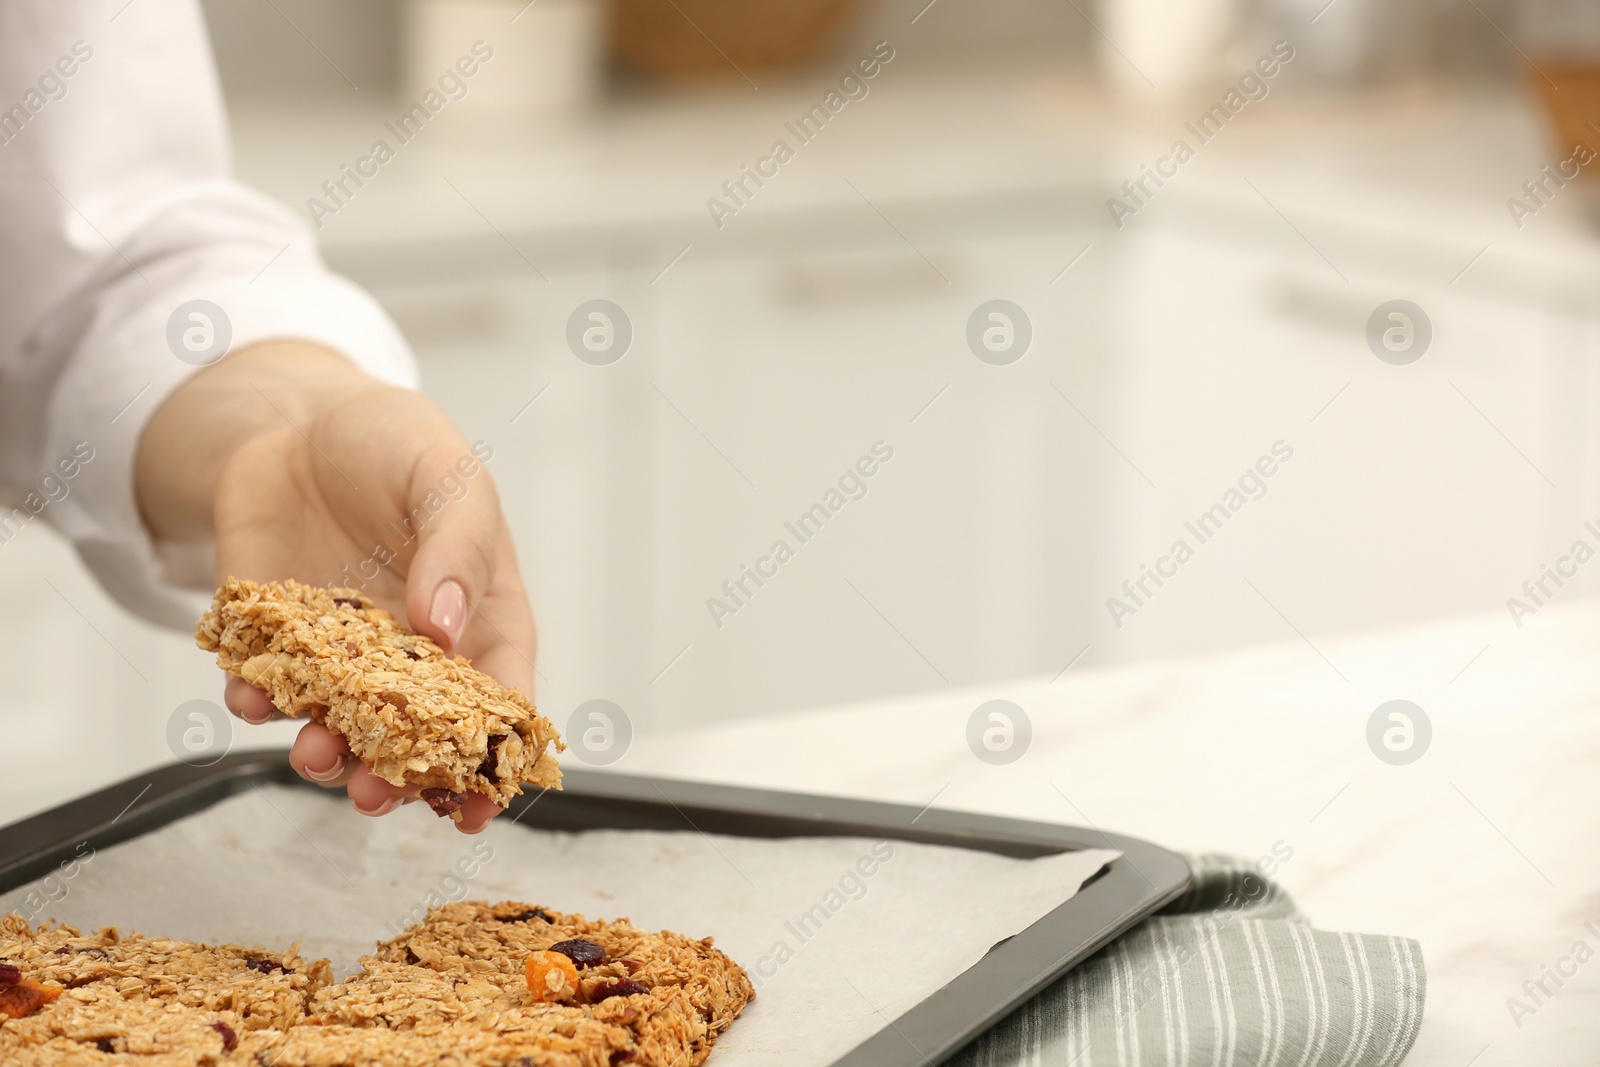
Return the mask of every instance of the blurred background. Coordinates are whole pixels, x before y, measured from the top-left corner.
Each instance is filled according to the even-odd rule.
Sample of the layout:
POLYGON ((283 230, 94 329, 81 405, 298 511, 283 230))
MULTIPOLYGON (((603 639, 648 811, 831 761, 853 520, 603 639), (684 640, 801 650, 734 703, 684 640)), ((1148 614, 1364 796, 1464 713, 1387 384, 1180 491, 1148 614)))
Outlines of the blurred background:
MULTIPOLYGON (((495 454, 490 466, 510 514, 542 629, 539 703, 558 724, 594 698, 620 705, 637 735, 829 704, 1279 641, 1388 630, 1443 616, 1499 612, 1517 640, 1507 602, 1600 520, 1600 194, 1600 6, 1550 0, 987 0, 207 0, 240 176, 306 216, 331 264, 376 292, 415 344, 428 392, 495 454), (828 519, 803 539, 786 527, 820 503, 828 519), (1188 527, 1221 503, 1203 539, 1188 527), (793 557, 763 564, 781 539, 793 557)), ((0 804, 15 817, 172 758, 164 729, 184 701, 220 697, 221 678, 186 635, 159 632, 121 613, 41 523, 0 546, 4 638, 17 665, 0 725, 17 751, 45 754, 0 782, 0 804)), ((285 745, 292 727, 240 728, 238 742, 285 745)), ((1594 582, 1582 572, 1552 594, 1573 600, 1594 582)))

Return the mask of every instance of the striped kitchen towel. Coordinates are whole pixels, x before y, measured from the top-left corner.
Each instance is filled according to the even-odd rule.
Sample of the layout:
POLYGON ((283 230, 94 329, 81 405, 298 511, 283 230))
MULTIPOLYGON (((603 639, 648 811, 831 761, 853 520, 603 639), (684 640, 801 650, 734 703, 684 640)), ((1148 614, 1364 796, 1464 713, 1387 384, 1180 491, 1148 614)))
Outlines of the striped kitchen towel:
POLYGON ((1284 891, 1260 875, 1251 862, 1217 854, 1188 857, 1195 881, 1184 896, 1110 945, 1019 1008, 950 1061, 960 1067, 1234 1067, 1390 1067, 1401 1062, 1414 1042, 1423 1014, 1425 980, 1420 947, 1414 940, 1384 935, 1332 933, 1312 929, 1284 891))

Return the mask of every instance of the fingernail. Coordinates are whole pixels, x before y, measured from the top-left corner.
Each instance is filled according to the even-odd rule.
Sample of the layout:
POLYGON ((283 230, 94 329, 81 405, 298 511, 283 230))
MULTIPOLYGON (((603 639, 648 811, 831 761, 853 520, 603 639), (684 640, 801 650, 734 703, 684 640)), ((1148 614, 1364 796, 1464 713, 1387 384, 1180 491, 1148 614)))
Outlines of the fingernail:
POLYGON ((469 834, 478 834, 483 832, 493 821, 495 816, 504 812, 504 807, 498 807, 493 812, 474 828, 468 829, 457 817, 457 825, 461 832, 469 834))
POLYGON ((468 606, 466 595, 460 584, 453 580, 447 580, 437 588, 430 610, 430 622, 448 636, 451 651, 458 643, 465 625, 468 606))
POLYGON ((386 801, 374 810, 367 810, 355 804, 355 810, 362 815, 373 817, 385 815, 393 811, 400 805, 403 798, 395 797, 386 801))
POLYGON ((271 708, 257 716, 241 712, 241 717, 248 723, 254 725, 260 725, 265 723, 271 719, 274 713, 271 708))
POLYGON ((343 772, 346 764, 346 757, 342 754, 336 754, 335 759, 330 767, 320 771, 314 771, 308 765, 304 770, 304 776, 313 781, 320 783, 325 783, 334 780, 343 772))

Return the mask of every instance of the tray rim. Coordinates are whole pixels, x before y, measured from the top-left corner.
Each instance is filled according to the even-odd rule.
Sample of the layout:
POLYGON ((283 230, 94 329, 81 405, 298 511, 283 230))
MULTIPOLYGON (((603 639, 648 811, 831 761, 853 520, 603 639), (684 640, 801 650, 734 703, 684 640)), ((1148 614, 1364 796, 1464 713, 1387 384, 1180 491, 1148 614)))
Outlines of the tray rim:
MULTIPOLYGON (((680 829, 724 834, 739 820, 762 820, 766 837, 859 836, 964 847, 1014 856, 1038 856, 1085 848, 1115 848, 1123 853, 1070 898, 1021 931, 992 947, 977 963, 834 1062, 833 1067, 918 1067, 941 1064, 1020 1004, 1189 888, 1192 874, 1183 858, 1149 842, 1101 830, 972 812, 625 773, 567 767, 564 791, 530 791, 513 801, 507 814, 519 820, 547 797, 558 798, 526 825, 545 825, 546 816, 574 819, 587 807, 591 818, 651 811, 680 829)), ((287 748, 229 753, 203 767, 173 762, 0 827, 0 894, 42 877, 86 842, 97 850, 130 840, 255 786, 277 784, 316 789, 289 766, 287 748)))

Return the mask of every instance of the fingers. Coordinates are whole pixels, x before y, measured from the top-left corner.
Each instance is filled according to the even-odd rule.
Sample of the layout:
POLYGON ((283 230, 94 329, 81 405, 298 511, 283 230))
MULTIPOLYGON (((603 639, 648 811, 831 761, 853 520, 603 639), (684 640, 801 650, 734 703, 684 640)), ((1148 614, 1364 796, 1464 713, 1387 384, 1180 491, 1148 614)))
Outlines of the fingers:
MULTIPOLYGON (((346 783, 347 792, 358 813, 374 817, 386 815, 416 797, 416 787, 398 787, 372 774, 366 766, 358 764, 346 783)), ((502 811, 489 797, 469 792, 462 806, 456 826, 462 832, 472 834, 480 832, 486 827, 491 819, 502 811)))
POLYGON ((473 610, 484 601, 496 580, 502 522, 498 498, 490 477, 475 456, 441 452, 436 462, 418 464, 408 495, 414 509, 427 506, 426 522, 419 524, 419 542, 407 574, 406 609, 413 629, 425 634, 447 651, 456 651, 473 610), (461 495, 443 498, 438 490, 442 477, 448 477, 461 495), (461 476, 464 466, 474 469, 474 476, 469 479, 461 476), (438 507, 427 507, 430 499, 438 507))
POLYGON ((475 612, 464 641, 463 651, 475 665, 503 685, 516 689, 533 699, 535 693, 537 630, 517 563, 515 547, 508 526, 501 521, 494 588, 483 602, 474 604, 475 612))
POLYGON ((308 722, 300 731, 290 751, 290 763, 303 778, 321 785, 334 786, 345 784, 353 775, 358 764, 351 756, 346 741, 318 722, 308 722))
MULTIPOLYGON (((318 722, 308 722, 300 730, 290 752, 290 763, 303 778, 326 787, 344 786, 358 813, 374 817, 384 815, 415 799, 418 791, 415 787, 398 787, 374 775, 369 768, 354 759, 345 740, 318 722)), ((230 676, 224 698, 232 712, 254 723, 245 709, 256 713, 264 703, 267 711, 261 722, 278 715, 264 692, 230 676)), ((470 792, 464 802, 455 825, 462 833, 480 833, 502 809, 486 796, 470 792)))
POLYGON ((410 796, 415 795, 416 789, 396 786, 374 775, 366 765, 358 764, 346 784, 347 793, 355 808, 361 814, 375 817, 387 814, 396 809, 410 796))
POLYGON ((226 680, 224 693, 225 703, 228 710, 245 721, 254 725, 262 724, 279 715, 267 694, 262 690, 252 686, 241 678, 229 675, 226 680))
POLYGON ((461 809, 457 828, 464 833, 475 834, 486 828, 490 821, 504 810, 494 803, 489 797, 476 793, 469 793, 461 809))

